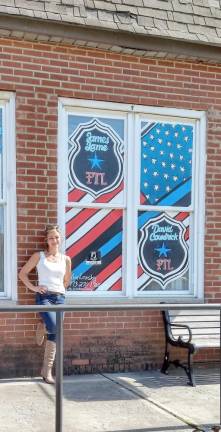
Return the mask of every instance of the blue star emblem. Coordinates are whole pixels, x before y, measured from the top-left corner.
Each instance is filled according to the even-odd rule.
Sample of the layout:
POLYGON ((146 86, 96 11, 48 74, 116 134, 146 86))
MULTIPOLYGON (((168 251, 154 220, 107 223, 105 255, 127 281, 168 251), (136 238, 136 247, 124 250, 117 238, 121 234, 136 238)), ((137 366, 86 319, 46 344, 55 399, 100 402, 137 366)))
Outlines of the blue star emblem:
POLYGON ((159 257, 163 256, 162 255, 166 257, 167 257, 167 253, 172 250, 170 249, 169 249, 165 246, 164 241, 162 245, 160 248, 155 248, 155 250, 159 252, 159 257))
POLYGON ((94 167, 99 167, 97 168, 101 169, 101 165, 100 167, 101 162, 105 161, 103 160, 98 158, 96 154, 97 153, 95 153, 93 158, 91 158, 87 159, 91 162, 91 169, 96 168, 94 167))

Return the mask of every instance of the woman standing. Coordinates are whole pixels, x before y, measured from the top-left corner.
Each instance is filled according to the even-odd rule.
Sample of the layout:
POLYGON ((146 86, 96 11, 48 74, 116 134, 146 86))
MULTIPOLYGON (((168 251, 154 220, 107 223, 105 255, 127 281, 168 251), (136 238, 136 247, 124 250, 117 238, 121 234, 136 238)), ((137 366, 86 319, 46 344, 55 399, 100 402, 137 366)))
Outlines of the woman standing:
MULTIPOLYGON (((36 293, 36 304, 41 305, 52 305, 63 304, 65 300, 65 288, 69 285, 71 276, 71 261, 69 257, 60 253, 61 235, 58 225, 48 225, 45 230, 46 242, 46 250, 34 253, 22 268, 19 274, 20 279, 28 289, 36 293), (34 287, 29 278, 29 273, 35 268, 37 268, 38 278, 38 285, 34 287)), ((49 311, 40 313, 44 323, 39 323, 36 335, 38 345, 42 344, 44 339, 45 329, 46 328, 47 337, 44 356, 43 366, 41 372, 41 376, 46 383, 54 384, 54 380, 52 376, 52 369, 56 352, 56 312, 49 311)))

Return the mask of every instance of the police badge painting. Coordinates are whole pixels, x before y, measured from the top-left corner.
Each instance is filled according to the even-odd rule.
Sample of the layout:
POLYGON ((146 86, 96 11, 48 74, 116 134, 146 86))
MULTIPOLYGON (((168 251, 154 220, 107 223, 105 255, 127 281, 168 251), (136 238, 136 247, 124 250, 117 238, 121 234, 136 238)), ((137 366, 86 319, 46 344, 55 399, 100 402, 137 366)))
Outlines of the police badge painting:
POLYGON ((123 159, 124 155, 123 150, 124 143, 120 136, 109 123, 96 118, 88 118, 87 121, 83 121, 78 123, 75 129, 69 138, 69 152, 68 156, 69 168, 69 191, 74 190, 78 190, 91 196, 91 201, 96 200, 98 203, 102 196, 109 194, 117 189, 118 193, 123 190, 123 159))
POLYGON ((146 285, 150 284, 152 281, 156 281, 164 291, 169 283, 178 279, 188 270, 188 247, 186 239, 186 227, 181 221, 171 218, 168 214, 164 213, 153 218, 149 219, 147 223, 140 228, 140 237, 138 245, 138 257, 139 263, 143 271, 148 277, 146 285))

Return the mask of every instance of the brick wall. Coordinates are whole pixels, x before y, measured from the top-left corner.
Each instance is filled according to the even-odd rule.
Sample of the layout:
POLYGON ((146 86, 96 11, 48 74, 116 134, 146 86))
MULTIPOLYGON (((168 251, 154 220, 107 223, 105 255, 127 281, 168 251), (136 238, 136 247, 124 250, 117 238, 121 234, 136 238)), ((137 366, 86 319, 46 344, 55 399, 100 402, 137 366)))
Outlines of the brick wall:
MULTIPOLYGON (((18 264, 19 268, 34 251, 42 248, 43 239, 42 228, 47 222, 56 222, 57 190, 56 168, 57 160, 57 107, 58 97, 67 97, 199 110, 207 110, 208 116, 206 226, 205 286, 206 300, 214 302, 221 302, 220 282, 221 276, 221 225, 220 221, 221 209, 221 129, 220 125, 221 113, 221 66, 192 62, 172 61, 124 55, 84 48, 1 39, 0 44, 0 90, 16 91, 17 195, 18 229, 18 264)), ((65 364, 66 372, 104 370, 143 369, 161 364, 163 349, 163 339, 162 322, 158 312, 138 311, 128 311, 67 313, 65 320, 65 364)), ((23 314, 5 314, 0 316, 0 376, 19 374, 33 374, 39 371, 42 349, 34 345, 34 338, 37 315, 23 314)), ((33 293, 28 292, 20 283, 19 288, 19 302, 24 303, 34 303, 33 293)), ((215 350, 199 352, 198 359, 219 358, 215 350)))

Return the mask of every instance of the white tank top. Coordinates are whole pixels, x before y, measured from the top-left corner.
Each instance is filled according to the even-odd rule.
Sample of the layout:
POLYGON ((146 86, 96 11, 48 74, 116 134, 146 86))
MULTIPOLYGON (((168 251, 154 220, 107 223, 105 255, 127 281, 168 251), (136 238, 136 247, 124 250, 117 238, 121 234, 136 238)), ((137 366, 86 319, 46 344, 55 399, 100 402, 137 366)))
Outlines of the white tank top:
POLYGON ((40 252, 40 257, 39 261, 37 265, 38 279, 38 284, 47 287, 49 291, 60 294, 65 294, 65 289, 63 281, 66 270, 66 262, 65 255, 60 254, 58 262, 52 262, 47 259, 44 252, 40 252))

